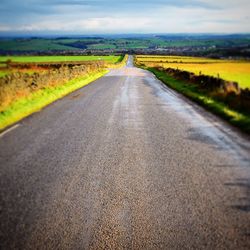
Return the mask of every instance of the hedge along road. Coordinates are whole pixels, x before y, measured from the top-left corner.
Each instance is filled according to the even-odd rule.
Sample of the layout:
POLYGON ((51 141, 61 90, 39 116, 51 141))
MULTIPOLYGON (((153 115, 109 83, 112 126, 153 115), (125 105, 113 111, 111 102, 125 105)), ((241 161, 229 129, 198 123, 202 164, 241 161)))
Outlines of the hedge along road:
POLYGON ((218 119, 161 84, 150 72, 133 67, 131 56, 126 67, 114 70, 102 78, 58 101, 41 111, 23 120, 18 126, 1 136, 0 140, 1 236, 1 249, 121 249, 246 249, 250 247, 250 143, 248 139, 218 119))

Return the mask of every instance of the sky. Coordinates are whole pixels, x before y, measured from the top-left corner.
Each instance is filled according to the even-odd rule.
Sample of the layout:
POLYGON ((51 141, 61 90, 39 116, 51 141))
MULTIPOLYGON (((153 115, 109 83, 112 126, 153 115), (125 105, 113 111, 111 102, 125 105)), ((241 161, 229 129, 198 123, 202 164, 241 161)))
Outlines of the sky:
POLYGON ((0 33, 5 33, 12 32, 28 34, 37 33, 46 34, 114 34, 137 33, 250 33, 250 0, 142 0, 133 1, 131 0, 29 0, 1 0, 0 7, 0 33))

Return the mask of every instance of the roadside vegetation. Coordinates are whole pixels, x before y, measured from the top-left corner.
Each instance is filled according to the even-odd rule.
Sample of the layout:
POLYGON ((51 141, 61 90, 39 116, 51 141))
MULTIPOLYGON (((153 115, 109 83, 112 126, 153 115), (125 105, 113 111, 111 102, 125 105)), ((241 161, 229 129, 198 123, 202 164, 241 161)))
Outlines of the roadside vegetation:
POLYGON ((31 74, 37 72, 45 71, 46 70, 55 64, 59 65, 72 63, 72 65, 77 65, 86 64, 86 62, 101 61, 105 62, 107 67, 110 66, 119 66, 123 60, 125 56, 118 56, 110 55, 108 56, 0 56, 0 77, 13 73, 17 73, 19 72, 31 74), (49 67, 45 67, 47 63, 49 67))
MULTIPOLYGON (((34 112, 39 110, 50 103, 68 94, 73 91, 86 85, 107 73, 109 68, 121 67, 125 65, 128 57, 127 55, 125 56, 116 56, 102 57, 102 60, 89 60, 89 57, 85 58, 86 60, 67 61, 63 60, 60 62, 56 61, 52 58, 40 58, 36 57, 36 62, 32 62, 31 59, 22 62, 22 58, 17 62, 7 61, 5 70, 1 69, 2 77, 0 77, 0 130, 12 124, 34 112)), ((71 60, 75 58, 70 58, 71 60)))
POLYGON ((207 109, 213 112, 227 120, 234 125, 249 133, 250 133, 250 90, 246 87, 250 87, 250 82, 247 80, 241 83, 241 86, 230 78, 230 73, 234 76, 233 72, 238 72, 240 78, 241 71, 245 72, 245 68, 241 68, 242 65, 248 65, 248 62, 237 61, 235 62, 226 62, 222 60, 215 60, 191 58, 177 57, 136 56, 135 63, 138 66, 151 71, 162 81, 169 86, 203 106, 207 109), (209 75, 203 75, 200 66, 204 67, 204 71, 208 65, 208 71, 212 69, 210 64, 216 64, 213 69, 220 69, 219 65, 223 66, 221 71, 215 73, 215 71, 209 75), (220 78, 221 72, 228 70, 229 81, 220 78), (186 63, 190 65, 192 61, 194 67, 190 68, 186 67, 186 63), (230 68, 232 72, 226 68, 225 64, 230 68))
POLYGON ((218 59, 200 58, 194 57, 172 56, 137 56, 136 58, 137 62, 141 64, 145 64, 149 67, 157 67, 170 68, 182 70, 191 72, 197 75, 202 75, 200 74, 212 76, 217 78, 221 78, 228 81, 234 81, 238 83, 241 88, 250 88, 250 61, 238 60, 224 60, 218 59))

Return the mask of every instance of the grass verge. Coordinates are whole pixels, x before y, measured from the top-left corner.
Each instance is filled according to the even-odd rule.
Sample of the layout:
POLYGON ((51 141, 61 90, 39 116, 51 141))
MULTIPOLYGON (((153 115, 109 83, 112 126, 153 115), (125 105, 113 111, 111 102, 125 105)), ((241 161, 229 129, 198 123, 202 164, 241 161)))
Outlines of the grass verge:
POLYGON ((38 111, 49 104, 82 87, 101 77, 106 74, 109 70, 104 70, 99 72, 90 74, 90 75, 72 80, 61 86, 47 88, 35 92, 26 98, 20 99, 9 106, 5 111, 0 113, 0 131, 33 113, 38 111))
POLYGON ((245 132, 250 133, 250 116, 246 114, 230 109, 225 103, 218 101, 207 95, 206 92, 202 92, 198 87, 173 78, 165 73, 154 68, 146 68, 142 67, 148 70, 155 74, 156 77, 163 82, 168 86, 194 101, 202 106, 208 110, 212 112, 226 120, 233 125, 239 128, 245 132))
POLYGON ((123 67, 127 64, 128 56, 128 54, 125 55, 120 57, 123 58, 118 62, 114 64, 110 64, 109 63, 108 68, 113 69, 117 69, 123 67))

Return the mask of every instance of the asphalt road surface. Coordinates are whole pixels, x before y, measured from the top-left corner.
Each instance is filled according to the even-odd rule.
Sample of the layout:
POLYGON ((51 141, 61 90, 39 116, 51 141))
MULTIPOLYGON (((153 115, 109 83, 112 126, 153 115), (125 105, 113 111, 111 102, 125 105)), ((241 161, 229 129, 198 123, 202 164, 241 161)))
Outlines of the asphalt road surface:
POLYGON ((0 239, 1 249, 238 249, 249 249, 250 245, 250 140, 220 120, 166 87, 150 73, 133 67, 131 57, 127 66, 121 69, 113 70, 104 77, 56 102, 39 112, 25 119, 15 126, 0 135, 0 180, 1 200, 0 209, 1 231, 0 239))

